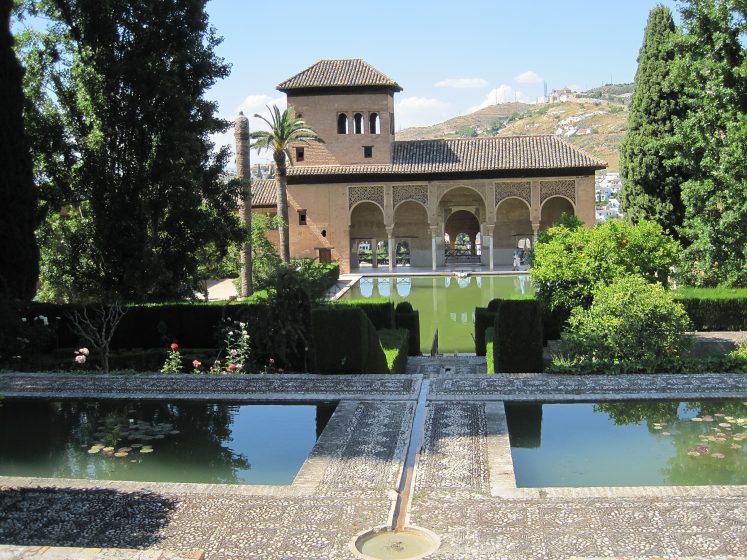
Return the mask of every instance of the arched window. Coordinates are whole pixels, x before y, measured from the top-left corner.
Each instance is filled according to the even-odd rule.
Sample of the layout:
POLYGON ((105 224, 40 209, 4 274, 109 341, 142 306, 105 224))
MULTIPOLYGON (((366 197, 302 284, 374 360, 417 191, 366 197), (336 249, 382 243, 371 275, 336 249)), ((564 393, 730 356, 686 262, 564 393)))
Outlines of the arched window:
POLYGON ((362 134, 363 132, 363 115, 360 113, 355 113, 354 116, 354 134, 362 134))
POLYGON ((369 117, 369 132, 372 134, 380 134, 380 126, 379 117, 378 113, 371 113, 369 117))
POLYGON ((346 113, 340 113, 337 118, 337 134, 348 134, 348 121, 346 113))

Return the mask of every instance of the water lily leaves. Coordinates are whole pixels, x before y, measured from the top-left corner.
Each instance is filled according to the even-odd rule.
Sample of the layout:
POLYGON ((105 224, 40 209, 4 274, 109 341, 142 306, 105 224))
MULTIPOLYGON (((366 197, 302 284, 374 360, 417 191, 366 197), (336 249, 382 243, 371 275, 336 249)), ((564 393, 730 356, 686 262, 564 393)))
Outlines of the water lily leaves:
POLYGON ((115 454, 114 452, 114 457, 120 458, 127 457, 129 454, 126 452, 116 452, 115 454))

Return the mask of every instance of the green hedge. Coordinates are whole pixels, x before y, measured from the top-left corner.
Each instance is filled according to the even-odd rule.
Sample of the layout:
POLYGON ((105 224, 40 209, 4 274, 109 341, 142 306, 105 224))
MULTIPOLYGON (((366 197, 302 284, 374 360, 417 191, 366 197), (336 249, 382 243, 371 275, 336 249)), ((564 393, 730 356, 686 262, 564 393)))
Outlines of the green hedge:
POLYGON ((490 374, 494 374, 495 372, 494 340, 494 334, 495 330, 494 327, 490 327, 485 330, 486 357, 487 373, 490 374))
POLYGON ((385 373, 389 371, 385 354, 374 326, 361 309, 351 306, 324 306, 311 311, 315 355, 315 372, 329 374, 370 373, 385 373))
POLYGON ((360 300, 337 300, 334 305, 355 307, 361 309, 369 318, 377 330, 395 328, 395 317, 394 305, 391 300, 381 299, 370 299, 360 300))
POLYGON ((539 372, 543 370, 542 351, 543 353, 541 311, 537 300, 505 300, 500 305, 496 314, 494 338, 494 353, 495 371, 503 373, 539 372))
MULTIPOLYGON (((495 322, 496 313, 486 308, 477 307, 475 310, 475 332, 474 336, 476 352, 476 355, 481 356, 486 356, 486 332, 488 328, 492 328, 495 322)), ((490 304, 499 300, 492 300, 490 304)))
POLYGON ((419 314, 418 310, 414 310, 409 302, 400 302, 395 309, 395 329, 406 329, 408 332, 408 354, 411 356, 417 356, 421 354, 420 343, 420 335, 419 314))
POLYGON ((383 329, 378 331, 379 340, 385 355, 390 373, 406 373, 408 350, 408 342, 409 336, 407 330, 403 329, 383 329))
POLYGON ((677 295, 674 300, 683 305, 696 331, 730 331, 747 330, 747 297, 684 297, 677 295))

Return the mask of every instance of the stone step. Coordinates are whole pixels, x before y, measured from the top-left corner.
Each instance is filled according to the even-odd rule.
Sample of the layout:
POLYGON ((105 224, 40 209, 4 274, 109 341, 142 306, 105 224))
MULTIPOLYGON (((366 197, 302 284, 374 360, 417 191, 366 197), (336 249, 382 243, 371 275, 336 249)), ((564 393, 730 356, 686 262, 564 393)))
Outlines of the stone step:
POLYGON ((181 551, 124 549, 114 548, 92 548, 32 546, 0 545, 0 560, 132 560, 205 560, 205 553, 201 550, 181 551))

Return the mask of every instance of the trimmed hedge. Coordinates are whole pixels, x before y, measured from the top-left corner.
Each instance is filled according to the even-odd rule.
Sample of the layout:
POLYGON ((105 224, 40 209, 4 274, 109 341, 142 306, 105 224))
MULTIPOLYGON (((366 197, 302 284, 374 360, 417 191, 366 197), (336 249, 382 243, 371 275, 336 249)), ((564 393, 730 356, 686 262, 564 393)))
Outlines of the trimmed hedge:
POLYGON ((540 307, 536 300, 505 300, 500 305, 496 314, 494 338, 494 353, 495 371, 503 373, 542 372, 543 368, 542 320, 540 307))
MULTIPOLYGON (((486 332, 488 328, 492 328, 495 322, 496 315, 496 311, 491 311, 487 308, 476 307, 475 312, 475 332, 474 336, 476 352, 476 355, 481 356, 486 356, 486 332)), ((500 300, 492 300, 490 303, 491 304, 500 300)))
POLYGON ((747 330, 747 297, 688 297, 676 296, 675 300, 683 305, 692 323, 694 331, 732 331, 747 330))
POLYGON ((389 372, 400 374, 406 373, 408 350, 408 342, 409 336, 407 330, 403 329, 383 329, 378 331, 378 335, 387 361, 389 372))
POLYGON ((389 371, 385 354, 376 331, 372 323, 361 309, 350 306, 325 306, 311 311, 315 355, 315 372, 327 374, 372 373, 385 373, 389 371))
POLYGON ((396 306, 395 313, 395 329, 406 329, 408 332, 408 354, 411 356, 417 356, 421 354, 420 343, 419 311, 413 309, 409 302, 401 302, 396 306))
POLYGON ((360 299, 356 300, 336 300, 333 305, 354 307, 362 310, 366 314, 377 330, 395 328, 395 316, 394 305, 392 301, 383 299, 371 299, 363 300, 360 299))
POLYGON ((495 327, 490 327, 485 330, 486 350, 486 356, 487 374, 494 374, 495 372, 494 340, 495 327))

